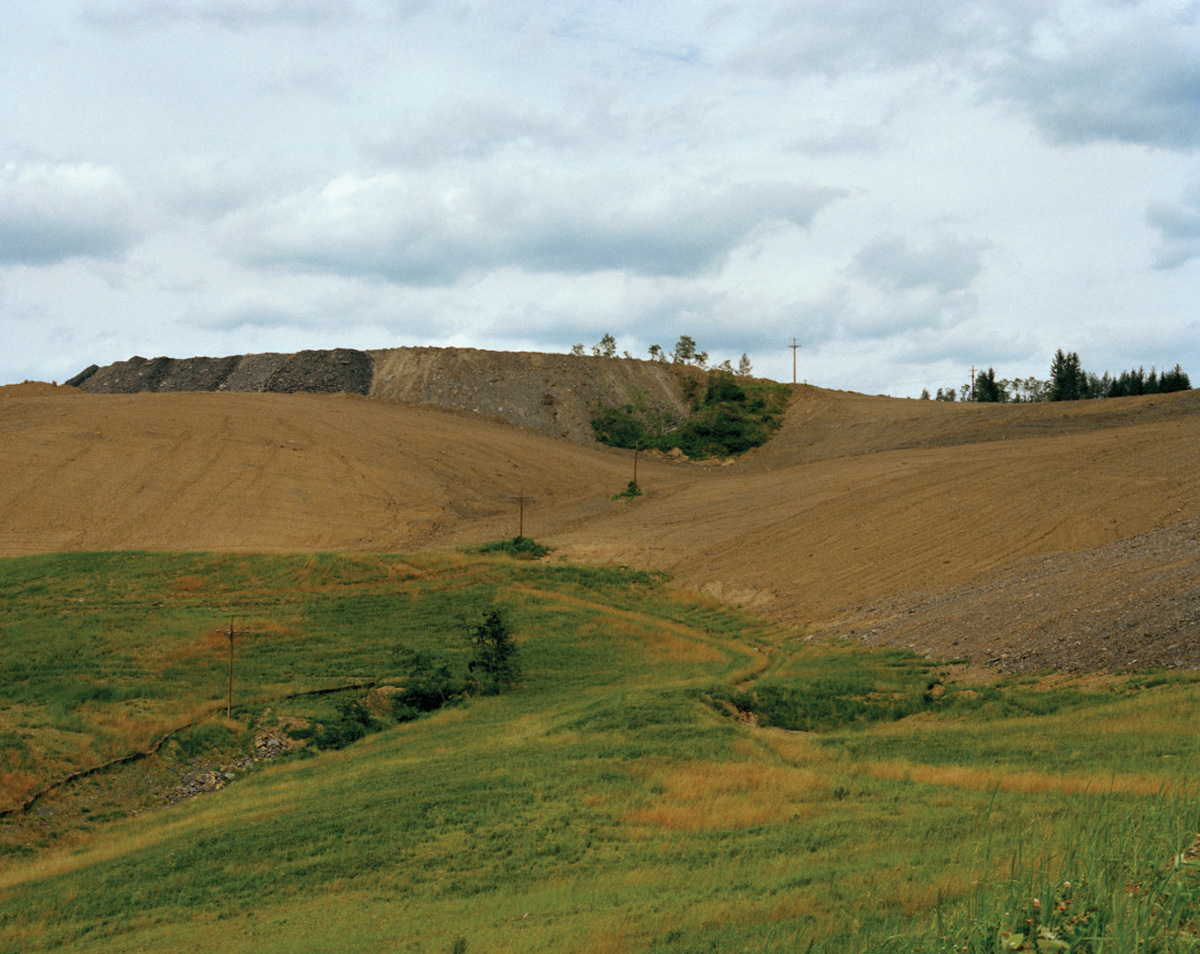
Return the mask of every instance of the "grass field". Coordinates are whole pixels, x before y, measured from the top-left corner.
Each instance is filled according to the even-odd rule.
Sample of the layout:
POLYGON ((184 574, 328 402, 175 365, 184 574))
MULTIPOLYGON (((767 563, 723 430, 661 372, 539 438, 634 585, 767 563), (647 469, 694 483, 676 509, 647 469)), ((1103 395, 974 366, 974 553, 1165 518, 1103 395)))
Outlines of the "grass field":
POLYGON ((1193 728, 1200 698, 1192 677, 1010 679, 991 685, 955 685, 952 668, 899 652, 810 643, 801 634, 678 592, 653 574, 474 555, 275 556, 117 553, 32 557, 0 561, 0 779, 5 803, 15 806, 59 777, 146 747, 182 725, 155 756, 116 769, 121 784, 89 775, 0 820, 0 951, 418 952, 1069 951, 1193 950, 1199 892, 1192 876, 1200 810, 1191 782, 1198 746, 1193 728), (469 628, 492 608, 503 612, 520 646, 525 680, 519 690, 450 707, 338 750, 256 766, 223 790, 171 808, 154 808, 163 775, 208 753, 233 753, 282 717, 327 722, 345 694, 297 695, 350 684, 401 685, 413 649, 465 666, 469 628), (223 720, 230 617, 237 625, 234 720, 223 720))

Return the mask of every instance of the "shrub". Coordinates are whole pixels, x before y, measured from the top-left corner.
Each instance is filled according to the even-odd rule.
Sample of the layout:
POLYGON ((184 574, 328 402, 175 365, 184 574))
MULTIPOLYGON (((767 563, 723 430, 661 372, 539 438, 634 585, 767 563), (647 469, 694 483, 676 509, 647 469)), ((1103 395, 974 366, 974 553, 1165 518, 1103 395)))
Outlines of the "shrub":
POLYGON ((593 431, 598 441, 617 447, 668 450, 677 446, 690 458, 737 455, 766 442, 780 426, 789 393, 786 387, 767 381, 739 383, 732 373, 715 369, 708 375, 706 387, 701 391, 699 382, 689 376, 683 383, 693 385, 693 412, 685 421, 665 427, 662 419, 651 419, 644 409, 632 403, 616 407, 597 405, 592 420, 593 431))
POLYGON ((315 738, 318 747, 324 749, 339 749, 359 740, 379 728, 361 699, 347 699, 338 703, 337 708, 338 715, 337 719, 327 724, 315 738))
POLYGON ((642 495, 642 491, 636 481, 630 480, 625 489, 613 497, 614 500, 624 498, 633 498, 642 495))
POLYGON ((481 553, 502 553, 520 559, 539 559, 550 552, 550 548, 537 542, 530 538, 519 536, 510 539, 488 542, 470 549, 474 552, 481 553))
POLYGON ((410 676, 404 687, 391 698, 392 717, 401 722, 412 721, 421 715, 434 711, 463 695, 466 688, 463 681, 453 675, 449 663, 423 651, 410 654, 409 661, 410 676))
POLYGON ((474 646, 474 656, 468 666, 469 671, 475 678, 478 688, 485 694, 495 694, 516 684, 521 674, 518 648, 499 612, 493 610, 472 630, 471 639, 474 646))

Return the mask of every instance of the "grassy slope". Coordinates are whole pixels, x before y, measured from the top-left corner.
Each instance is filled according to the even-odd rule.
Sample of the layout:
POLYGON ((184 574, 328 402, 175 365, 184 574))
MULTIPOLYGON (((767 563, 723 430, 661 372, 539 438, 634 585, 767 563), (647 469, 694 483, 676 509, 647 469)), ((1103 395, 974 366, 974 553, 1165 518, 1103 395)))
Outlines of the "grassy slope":
POLYGON ((527 676, 525 688, 384 732, 347 749, 256 771, 224 791, 173 809, 74 833, 73 843, 6 860, 0 873, 0 951, 360 951, 380 945, 410 951, 543 951, 789 950, 823 937, 833 950, 884 949, 925 949, 995 949, 991 920, 1016 907, 1004 890, 966 926, 954 923, 975 882, 1003 877, 1023 844, 1026 858, 1084 843, 1087 862, 1056 862, 1082 872, 1101 853, 1159 872, 1192 839, 1197 821, 1194 803, 1155 796, 1181 778, 1195 756, 1195 685, 1184 678, 1141 692, 1134 686, 1044 688, 1010 683, 915 718, 812 735, 754 728, 725 717, 703 698, 714 685, 827 685, 841 677, 899 694, 924 689, 923 666, 898 654, 818 648, 743 615, 686 599, 645 574, 472 557, 269 557, 119 554, 32 558, 4 562, 4 720, 38 766, 47 729, 60 723, 110 749, 153 733, 150 727, 216 703, 223 691, 222 644, 211 635, 235 611, 254 631, 238 660, 242 722, 272 711, 332 712, 330 699, 282 701, 284 693, 360 678, 394 678, 400 645, 463 655, 465 626, 485 607, 500 606, 519 638, 527 676), (114 689, 112 696, 84 691, 94 682, 114 689), (1118 827, 1095 845, 1088 832, 1118 827))

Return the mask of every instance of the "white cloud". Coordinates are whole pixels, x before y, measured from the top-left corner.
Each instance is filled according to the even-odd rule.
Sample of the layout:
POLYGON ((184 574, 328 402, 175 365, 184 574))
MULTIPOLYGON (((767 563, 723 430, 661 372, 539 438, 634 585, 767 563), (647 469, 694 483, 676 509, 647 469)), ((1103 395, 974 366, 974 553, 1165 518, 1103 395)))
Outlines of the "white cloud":
POLYGON ((20 164, 13 162, 0 167, 0 264, 48 265, 78 257, 117 259, 124 255, 138 238, 134 192, 113 169, 87 164, 20 164))
POLYGON ((1053 141, 1065 143, 1120 141, 1183 150, 1200 146, 1200 29, 1193 16, 1149 10, 1147 4, 1136 4, 1083 26, 1067 18, 1045 31, 1040 42, 1020 51, 991 73, 985 85, 987 93, 1017 104, 1030 113, 1037 125, 1053 141))
POLYGON ((193 156, 174 159, 166 163, 159 175, 158 199, 166 212, 203 221, 214 221, 248 204, 256 194, 266 190, 265 173, 240 160, 213 156, 193 156))
POLYGON ((624 177, 596 177, 579 180, 545 175, 543 169, 511 170, 493 181, 465 182, 387 173, 366 177, 346 173, 319 191, 311 190, 229 217, 224 231, 235 256, 247 265, 378 277, 401 284, 424 285, 451 284, 462 278, 499 268, 576 274, 618 269, 640 275, 696 275, 720 266, 731 251, 760 230, 774 226, 808 228, 817 213, 841 195, 839 190, 774 182, 721 187, 628 182, 624 177))
POLYGON ((1026 113, 1045 135, 1057 143, 1130 142, 1186 150, 1200 144, 1200 27, 1197 4, 1155 0, 1111 3, 1082 0, 992 0, 964 4, 955 0, 898 0, 883 4, 870 0, 817 0, 801 4, 759 4, 758 24, 731 63, 739 69, 783 77, 821 76, 837 81, 850 74, 877 74, 908 70, 926 70, 932 84, 964 84, 1026 113))
POLYGON ((346 22, 357 15, 356 5, 346 0, 142 0, 136 3, 125 0, 109 0, 109 2, 92 2, 85 7, 83 17, 88 22, 111 29, 152 29, 184 24, 202 24, 230 30, 239 30, 275 25, 321 28, 346 22))
POLYGON ((879 237, 860 249, 853 260, 853 272, 881 289, 903 291, 920 288, 932 288, 943 294, 964 290, 969 287, 982 270, 982 253, 989 243, 978 241, 965 241, 954 236, 944 236, 926 248, 912 248, 904 237, 892 234, 879 237))
POLYGON ((758 26, 732 60, 741 69, 781 76, 816 74, 834 78, 846 73, 896 70, 933 63, 951 66, 983 49, 1004 49, 1024 40, 1040 4, 1015 0, 1007 2, 963 3, 958 0, 894 0, 885 4, 872 0, 815 0, 805 3, 783 4, 772 3, 758 4, 758 26))
POLYGON ((1147 211, 1147 221, 1161 234, 1161 243, 1155 262, 1157 268, 1167 270, 1178 268, 1193 259, 1200 258, 1200 184, 1194 184, 1177 203, 1153 203, 1147 211))

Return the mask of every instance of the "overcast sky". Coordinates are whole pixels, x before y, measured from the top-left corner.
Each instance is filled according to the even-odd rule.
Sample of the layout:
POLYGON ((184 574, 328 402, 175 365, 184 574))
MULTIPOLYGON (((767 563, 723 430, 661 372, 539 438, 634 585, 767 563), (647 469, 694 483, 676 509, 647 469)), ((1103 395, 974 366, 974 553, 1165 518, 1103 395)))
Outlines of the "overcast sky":
POLYGON ((998 377, 1047 376, 1054 349, 1077 351, 1087 371, 1180 364, 1200 383, 1200 3, 1195 0, 644 0, 640 3, 515 0, 45 0, 5 4, 0 67, 0 382, 66 379, 86 366, 130 357, 434 345, 562 352, 610 333, 635 357, 688 333, 715 360, 749 354, 756 373, 790 381, 795 337, 799 379, 823 386, 907 396, 966 381, 972 367, 994 366, 998 377))

